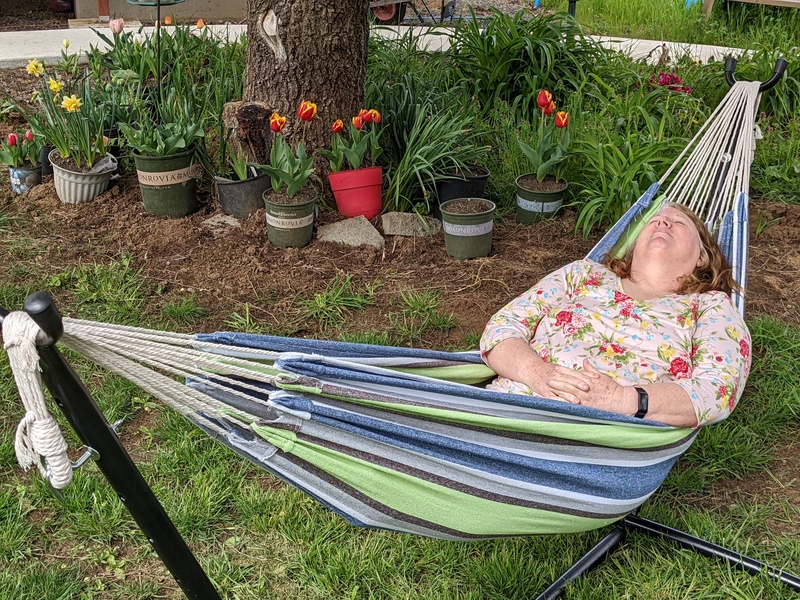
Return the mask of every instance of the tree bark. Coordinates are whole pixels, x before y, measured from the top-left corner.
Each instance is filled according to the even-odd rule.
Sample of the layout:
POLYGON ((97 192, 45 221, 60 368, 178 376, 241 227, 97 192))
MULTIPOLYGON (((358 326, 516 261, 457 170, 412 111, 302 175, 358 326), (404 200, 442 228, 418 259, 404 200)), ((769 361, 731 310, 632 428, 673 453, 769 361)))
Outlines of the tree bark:
POLYGON ((258 102, 288 119, 284 134, 293 145, 302 139, 308 151, 330 145, 330 126, 337 118, 348 122, 364 105, 368 37, 369 33, 368 10, 369 0, 248 0, 248 15, 247 30, 248 52, 243 99, 247 102, 258 102), (315 121, 305 126, 297 117, 297 107, 302 100, 308 100, 318 105, 318 113, 315 121))

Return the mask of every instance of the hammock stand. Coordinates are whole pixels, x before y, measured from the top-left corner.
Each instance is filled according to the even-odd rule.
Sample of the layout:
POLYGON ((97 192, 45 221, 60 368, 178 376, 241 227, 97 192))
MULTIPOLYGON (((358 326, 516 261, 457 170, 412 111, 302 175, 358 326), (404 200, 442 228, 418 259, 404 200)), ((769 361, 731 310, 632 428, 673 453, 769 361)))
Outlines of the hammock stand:
MULTIPOLYGON (((346 513, 346 506, 337 504, 336 488, 311 487, 313 481, 289 470, 276 472, 277 447, 256 438, 261 422, 236 420, 247 406, 270 424, 283 425, 290 431, 310 407, 304 392, 317 393, 322 402, 315 409, 333 413, 343 389, 367 388, 364 396, 352 391, 357 403, 384 397, 389 387, 413 409, 415 393, 423 392, 427 403, 441 398, 437 412, 455 399, 470 407, 491 404, 500 416, 523 414, 544 417, 538 424, 548 432, 562 420, 571 428, 583 430, 583 424, 621 428, 625 438, 658 436, 659 441, 642 446, 659 459, 646 458, 658 468, 654 489, 623 498, 615 498, 595 522, 573 511, 563 522, 575 532, 617 521, 615 529, 538 597, 558 598, 566 584, 599 563, 623 541, 628 529, 670 539, 687 548, 727 561, 731 566, 753 573, 763 572, 800 592, 799 577, 685 533, 637 516, 634 511, 655 491, 676 460, 692 442, 697 432, 543 399, 531 399, 482 390, 463 383, 443 383, 426 375, 432 367, 482 369, 477 353, 443 353, 374 347, 374 355, 359 345, 229 334, 190 336, 62 319, 48 292, 37 292, 26 299, 23 313, 10 313, 0 307, 0 323, 9 327, 22 317, 30 322, 30 348, 35 353, 27 377, 35 380, 37 361, 46 387, 103 472, 188 598, 216 600, 220 597, 76 374, 54 344, 60 340, 104 366, 121 373, 151 393, 159 391, 144 374, 149 368, 133 362, 127 371, 108 352, 120 338, 141 341, 146 364, 186 377, 188 386, 156 373, 160 385, 170 388, 161 397, 214 438, 305 491, 357 525, 377 526, 450 539, 470 539, 534 533, 538 531, 504 531, 500 520, 497 530, 476 533, 462 532, 402 520, 403 515, 371 524, 368 511, 346 513), (191 355, 177 367, 169 367, 163 356, 171 348, 191 355), (258 396, 268 397, 260 383, 269 382, 281 389, 259 405, 258 396), (270 356, 279 372, 276 376, 260 361, 270 356), (277 346, 275 352, 258 349, 263 343, 277 346), (394 358, 383 357, 380 350, 393 350, 394 358)), ((699 143, 663 195, 692 206, 718 234, 721 246, 734 265, 738 282, 745 283, 748 178, 753 146, 751 136, 760 92, 777 83, 787 65, 781 58, 769 82, 735 83, 735 59, 726 63, 726 78, 734 87, 686 150, 700 140, 714 139, 714 149, 699 143)), ((652 186, 588 255, 595 260, 624 244, 637 219, 659 206, 662 197, 655 197, 672 170, 652 186)), ((26 465, 37 465, 53 489, 64 489, 75 467, 67 461, 63 473, 57 473, 67 449, 51 441, 42 449, 32 442, 39 455, 26 465)), ((32 383, 19 373, 12 352, 8 353, 30 418, 41 416, 25 402, 32 383)), ((397 430, 408 415, 397 409, 397 430)), ((570 475, 586 464, 568 462, 570 475)), ((372 409, 368 406, 353 422, 368 418, 372 409)), ((632 460, 623 446, 611 450, 632 460)), ((599 464, 599 469, 612 470, 612 462, 599 464)), ((595 456, 586 454, 580 457, 589 464, 595 456)), ((590 445, 590 452, 602 450, 601 445, 590 445)), ((436 469, 436 460, 428 460, 426 466, 436 469)), ((347 435, 347 429, 336 430, 337 435, 347 435)), ((117 349, 122 359, 128 350, 117 349)))

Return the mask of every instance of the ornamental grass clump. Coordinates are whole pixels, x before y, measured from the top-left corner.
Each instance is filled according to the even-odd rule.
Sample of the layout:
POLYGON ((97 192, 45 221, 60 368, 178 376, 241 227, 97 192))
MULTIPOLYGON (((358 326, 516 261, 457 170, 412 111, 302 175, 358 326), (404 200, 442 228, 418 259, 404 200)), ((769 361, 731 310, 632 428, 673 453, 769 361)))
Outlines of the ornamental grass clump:
POLYGON ((569 113, 562 111, 556 111, 556 106, 551 93, 546 90, 541 90, 537 98, 538 109, 533 130, 534 135, 530 144, 519 139, 519 146, 529 161, 537 180, 541 183, 549 174, 557 181, 563 180, 563 168, 568 157, 567 151, 570 139, 568 128, 569 118, 569 113))

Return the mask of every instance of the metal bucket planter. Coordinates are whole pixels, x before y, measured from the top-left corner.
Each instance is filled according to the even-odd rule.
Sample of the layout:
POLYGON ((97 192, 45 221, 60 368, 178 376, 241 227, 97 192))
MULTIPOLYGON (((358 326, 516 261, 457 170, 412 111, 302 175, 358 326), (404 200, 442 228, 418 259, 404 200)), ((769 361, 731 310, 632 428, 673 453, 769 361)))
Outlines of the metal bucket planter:
POLYGON ((53 172, 53 179, 57 194, 62 203, 72 204, 91 200, 107 190, 112 176, 117 169, 117 160, 112 155, 108 154, 94 165, 90 172, 79 172, 68 170, 58 165, 53 159, 57 159, 58 151, 54 150, 50 153, 49 158, 53 172))
POLYGON ((564 196, 568 187, 565 181, 562 188, 545 191, 530 189, 529 181, 536 180, 536 174, 526 174, 517 178, 516 182, 517 194, 516 202, 517 206, 517 222, 528 225, 533 224, 555 215, 562 205, 564 196))
POLYGON ((483 198, 485 193, 488 178, 490 173, 488 169, 478 166, 470 166, 467 171, 462 171, 450 177, 441 179, 436 181, 436 193, 438 200, 431 208, 430 215, 441 219, 440 205, 449 200, 459 198, 483 198))
POLYGON ((41 165, 24 165, 20 167, 9 167, 9 173, 11 185, 13 192, 19 195, 24 193, 36 185, 40 184, 42 180, 42 169, 41 165))
POLYGON ((184 217, 196 211, 198 206, 197 200, 194 158, 195 149, 193 147, 185 151, 165 156, 146 156, 134 152, 133 155, 145 210, 149 214, 174 218, 184 217))
POLYGON ((265 174, 243 180, 233 180, 221 177, 215 177, 220 206, 224 213, 244 221, 264 205, 263 195, 269 189, 271 180, 269 176, 265 174))
POLYGON ((306 246, 311 240, 313 236, 313 227, 316 204, 316 199, 304 200, 295 204, 289 204, 273 202, 269 199, 270 189, 264 193, 263 200, 266 211, 266 217, 268 240, 274 245, 281 248, 300 248, 306 246))
POLYGON ((485 257, 490 253, 492 241, 493 219, 495 203, 481 198, 462 198, 447 201, 441 205, 442 220, 447 254, 452 257, 461 260, 474 258, 485 257))

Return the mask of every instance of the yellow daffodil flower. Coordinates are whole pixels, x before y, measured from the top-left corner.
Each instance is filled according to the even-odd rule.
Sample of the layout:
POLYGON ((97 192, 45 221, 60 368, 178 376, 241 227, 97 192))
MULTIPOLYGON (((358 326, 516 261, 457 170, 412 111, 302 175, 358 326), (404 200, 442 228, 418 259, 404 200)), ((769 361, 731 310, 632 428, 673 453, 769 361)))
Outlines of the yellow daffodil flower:
POLYGON ((55 79, 51 77, 48 81, 49 88, 52 92, 57 94, 61 92, 64 86, 64 83, 55 79))
POLYGON ((44 73, 44 66, 42 62, 37 59, 33 59, 28 62, 26 69, 28 74, 38 77, 42 76, 44 73))
POLYGON ((64 97, 60 106, 68 112, 79 112, 82 102, 77 96, 73 94, 72 96, 64 97))

